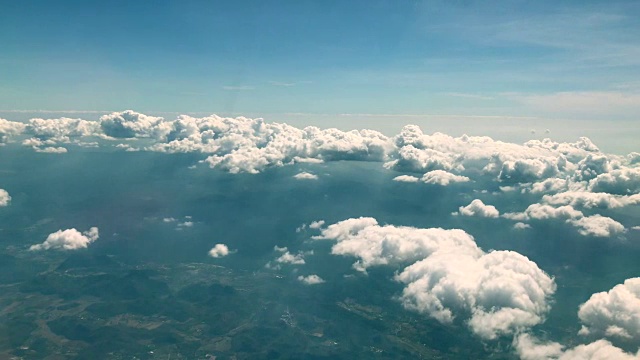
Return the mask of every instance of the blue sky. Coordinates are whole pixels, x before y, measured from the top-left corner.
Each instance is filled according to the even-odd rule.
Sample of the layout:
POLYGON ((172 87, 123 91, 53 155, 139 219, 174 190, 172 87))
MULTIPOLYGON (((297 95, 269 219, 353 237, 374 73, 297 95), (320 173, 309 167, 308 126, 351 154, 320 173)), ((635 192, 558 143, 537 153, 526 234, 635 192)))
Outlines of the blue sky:
POLYGON ((427 114, 473 116, 531 116, 545 118, 636 120, 640 106, 640 2, 538 1, 475 2, 471 1, 154 1, 153 6, 145 2, 121 1, 60 1, 5 2, 0 13, 0 67, 0 110, 44 109, 49 110, 117 110, 132 108, 139 111, 262 114, 427 114))

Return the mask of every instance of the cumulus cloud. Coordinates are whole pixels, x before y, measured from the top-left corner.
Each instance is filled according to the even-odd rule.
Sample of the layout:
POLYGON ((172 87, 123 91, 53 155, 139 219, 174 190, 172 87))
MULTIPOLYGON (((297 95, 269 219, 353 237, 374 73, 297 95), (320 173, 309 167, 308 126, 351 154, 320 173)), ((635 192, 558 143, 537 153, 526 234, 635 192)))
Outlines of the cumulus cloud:
POLYGON ((317 180, 318 178, 318 176, 314 174, 307 172, 302 172, 292 176, 296 179, 301 180, 317 180))
POLYGON ((456 138, 440 133, 426 135, 416 125, 407 125, 393 139, 397 149, 392 159, 385 166, 399 171, 426 172, 441 170, 455 174, 468 173, 479 173, 494 176, 497 180, 509 183, 522 183, 539 181, 568 172, 577 166, 574 162, 578 162, 593 153, 599 154, 599 149, 588 139, 582 138, 575 143, 557 143, 547 139, 541 141, 535 140, 521 145, 496 141, 488 137, 464 136, 456 138))
POLYGON ((543 195, 542 202, 552 205, 570 205, 574 207, 593 208, 617 208, 627 206, 640 204, 640 194, 626 195, 617 195, 601 192, 575 191, 568 191, 550 195, 543 195))
POLYGON ((601 292, 593 294, 588 301, 581 305, 579 309, 578 316, 584 325, 580 331, 582 335, 602 336, 625 339, 640 342, 640 278, 629 278, 623 283, 615 286, 607 292, 601 292))
POLYGON ((0 189, 0 207, 8 206, 11 200, 11 197, 7 191, 3 189, 0 189))
POLYGON ((557 219, 565 220, 570 219, 580 218, 584 216, 582 212, 574 209, 572 206, 568 205, 559 207, 555 207, 544 204, 531 204, 523 213, 507 213, 503 214, 503 217, 514 220, 520 221, 534 219, 538 220, 557 219))
POLYGON ((48 235, 47 239, 41 244, 32 245, 29 250, 33 251, 54 249, 57 250, 75 250, 83 248, 87 248, 89 244, 93 242, 99 238, 99 232, 97 227, 92 227, 87 231, 82 233, 74 228, 63 230, 59 230, 56 232, 48 235))
POLYGON ((100 118, 99 125, 105 135, 114 138, 133 138, 135 137, 150 138, 161 140, 165 139, 172 129, 172 123, 164 121, 163 117, 154 117, 135 112, 131 110, 127 110, 122 112, 116 112, 106 115, 104 115, 100 118))
POLYGON ((18 122, 14 122, 6 120, 7 119, 0 118, 0 146, 4 144, 9 141, 13 137, 22 134, 26 127, 26 124, 18 122))
POLYGON ((312 229, 320 229, 325 223, 325 221, 323 220, 317 220, 319 221, 314 221, 309 224, 309 228, 312 229))
POLYGON ((597 215, 568 220, 568 222, 577 228, 579 233, 585 236, 606 237, 625 232, 624 226, 618 222, 610 218, 596 214, 597 215))
POLYGON ((89 121, 81 119, 62 118, 54 119, 48 119, 34 118, 29 121, 25 129, 25 133, 29 134, 38 139, 43 140, 48 140, 56 142, 68 143, 71 142, 70 138, 75 137, 82 137, 93 136, 99 134, 99 124, 94 121, 89 121))
POLYGON ((459 214, 465 216, 471 216, 486 217, 495 218, 499 217, 499 212, 494 206, 485 204, 479 199, 474 199, 470 204, 464 207, 459 207, 459 214))
POLYGON ((37 152, 43 153, 60 154, 67 153, 67 149, 63 147, 46 147, 40 148, 34 147, 33 149, 37 152))
POLYGON ((393 181, 404 182, 414 183, 419 181, 420 179, 417 177, 409 175, 401 175, 394 178, 393 181))
POLYGON ((443 186, 447 186, 451 183, 466 182, 470 181, 469 177, 456 175, 442 170, 432 170, 432 171, 425 173, 420 180, 428 184, 435 184, 443 186))
POLYGON ((304 255, 301 253, 296 254, 292 254, 288 251, 285 250, 285 251, 281 256, 276 259, 276 262, 286 264, 298 265, 302 265, 306 263, 304 259, 304 255))
POLYGON ((524 333, 516 337, 513 344, 517 353, 522 360, 606 360, 610 359, 623 360, 636 360, 640 359, 640 351, 634 355, 626 352, 620 348, 616 347, 606 340, 598 340, 589 344, 579 345, 573 348, 567 349, 562 345, 556 342, 543 342, 537 339, 532 335, 524 333))
POLYGON ((567 179, 557 178, 549 178, 542 181, 536 182, 531 185, 530 191, 533 193, 553 193, 567 190, 570 183, 567 179))
POLYGON ((607 237, 627 231, 622 224, 608 217, 602 216, 598 214, 590 216, 586 216, 580 211, 575 209, 570 205, 555 207, 544 204, 531 204, 524 212, 518 213, 504 213, 502 217, 521 222, 529 220, 562 220, 576 228, 579 234, 586 236, 607 237))
POLYGON ((513 225, 514 230, 515 229, 518 230, 522 230, 531 228, 532 227, 528 224, 520 222, 518 222, 513 225))
POLYGON ((401 298, 404 307, 427 315, 443 323, 451 323, 458 317, 464 320, 474 333, 485 339, 492 339, 500 335, 512 334, 540 323, 549 309, 548 299, 555 291, 555 282, 526 257, 512 251, 497 251, 486 253, 479 248, 471 236, 462 230, 426 229, 388 225, 380 226, 374 218, 352 218, 330 225, 314 238, 337 241, 332 248, 332 254, 353 256, 359 259, 353 267, 364 272, 369 266, 384 265, 402 266, 413 262, 394 278, 405 285, 401 298))
POLYGON ((312 275, 306 276, 298 276, 297 280, 307 285, 314 285, 323 283, 326 281, 317 275, 313 274, 312 275))
POLYGON ((640 192, 640 167, 633 168, 623 167, 623 168, 611 170, 610 172, 604 172, 599 174, 594 178, 589 181, 589 189, 594 192, 606 192, 614 194, 631 194, 640 192))
POLYGON ((209 256, 213 257, 214 258, 220 258, 226 256, 230 254, 230 251, 227 245, 219 243, 220 244, 217 244, 208 252, 209 256))

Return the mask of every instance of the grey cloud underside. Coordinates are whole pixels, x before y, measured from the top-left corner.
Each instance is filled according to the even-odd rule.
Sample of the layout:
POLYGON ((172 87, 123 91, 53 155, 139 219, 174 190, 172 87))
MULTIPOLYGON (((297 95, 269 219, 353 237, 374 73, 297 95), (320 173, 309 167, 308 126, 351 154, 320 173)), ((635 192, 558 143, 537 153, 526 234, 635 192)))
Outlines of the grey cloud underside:
MULTIPOLYGON (((523 144, 508 143, 481 136, 453 137, 442 133, 424 134, 418 126, 406 125, 397 136, 388 137, 374 130, 354 130, 322 129, 312 126, 301 129, 282 123, 272 123, 243 117, 229 118, 213 115, 200 118, 182 115, 172 120, 146 115, 128 110, 102 116, 98 121, 65 118, 55 119, 31 119, 26 124, 0 119, 0 143, 19 141, 39 152, 63 153, 73 146, 106 146, 126 151, 149 151, 169 153, 190 153, 203 154, 200 162, 213 168, 234 173, 259 173, 269 168, 297 163, 315 163, 344 160, 381 162, 385 168, 402 173, 393 179, 399 182, 413 183, 417 186, 461 186, 474 187, 491 182, 511 190, 540 197, 533 206, 546 206, 550 212, 566 212, 568 206, 580 216, 561 215, 563 220, 582 235, 605 237, 624 233, 624 226, 607 216, 593 217, 593 212, 640 204, 640 153, 623 156, 602 153, 587 137, 572 143, 558 143, 549 139, 529 141, 523 144)), ((524 223, 543 219, 525 206, 518 215, 506 212, 505 217, 524 223)), ((301 171, 295 179, 315 180, 318 175, 301 171)), ((502 210, 497 208, 488 217, 493 217, 502 210)), ((559 217, 547 214, 546 220, 559 217)))

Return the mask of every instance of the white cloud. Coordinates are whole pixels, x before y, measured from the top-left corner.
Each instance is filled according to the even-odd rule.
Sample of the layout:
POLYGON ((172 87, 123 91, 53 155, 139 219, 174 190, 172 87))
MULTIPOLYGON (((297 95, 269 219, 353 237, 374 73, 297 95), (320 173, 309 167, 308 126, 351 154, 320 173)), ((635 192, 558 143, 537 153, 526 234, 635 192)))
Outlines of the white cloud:
POLYGON ((60 250, 75 250, 83 248, 87 248, 89 244, 93 242, 99 238, 99 232, 97 227, 92 227, 87 231, 82 233, 74 228, 63 230, 59 230, 55 233, 49 234, 46 240, 41 244, 33 245, 28 249, 32 251, 53 249, 60 250))
POLYGON ((93 136, 99 133, 99 126, 98 122, 79 119, 64 118, 50 119, 35 118, 30 120, 24 132, 42 140, 51 140, 56 142, 69 143, 71 137, 82 137, 93 136))
POLYGON ((319 221, 314 221, 309 224, 309 228, 312 229, 320 229, 325 223, 325 221, 323 220, 317 220, 319 221))
POLYGON ((33 148, 36 152, 45 153, 49 153, 58 154, 67 153, 68 150, 66 148, 62 147, 49 147, 39 148, 35 147, 33 148))
POLYGON ((459 207, 459 214, 465 216, 471 216, 486 217, 495 218, 499 217, 499 212, 494 206, 485 204, 479 199, 474 199, 470 204, 464 207, 459 207))
POLYGON ((546 195, 542 197, 542 202, 552 205, 570 205, 574 207, 593 208, 617 208, 632 205, 640 204, 640 194, 628 195, 617 195, 601 192, 573 191, 568 191, 550 195, 546 195))
POLYGON ((514 230, 515 229, 518 230, 522 230, 531 228, 532 227, 528 224, 522 222, 518 222, 513 225, 514 230))
POLYGON ((524 333, 516 337, 513 342, 516 352, 522 360, 607 360, 611 359, 620 360, 636 360, 640 359, 640 351, 634 355, 629 353, 613 345, 608 341, 601 339, 588 344, 578 345, 573 348, 567 349, 562 345, 556 342, 550 342, 544 343, 529 334, 524 333))
POLYGON ((195 222, 190 221, 187 221, 177 224, 178 228, 193 227, 194 223, 195 222))
POLYGON ((276 259, 276 262, 280 263, 296 265, 301 265, 305 264, 304 255, 301 253, 295 254, 295 255, 290 253, 289 251, 285 251, 281 256, 276 259))
POLYGON ((578 316, 584 325, 579 333, 583 335, 602 336, 613 338, 620 338, 636 342, 640 342, 640 277, 627 279, 623 284, 619 284, 615 286, 607 292, 602 292, 593 294, 588 301, 581 305, 579 309, 578 316))
POLYGON ((3 189, 0 189, 0 207, 8 206, 11 200, 11 197, 7 191, 3 189))
POLYGON ((370 266, 385 265, 393 263, 398 264, 420 260, 440 249, 445 248, 457 249, 462 253, 469 253, 477 255, 482 253, 471 236, 462 230, 447 230, 438 228, 424 229, 417 229, 412 227, 380 226, 374 218, 363 217, 349 219, 330 225, 313 239, 319 239, 336 240, 337 242, 332 248, 332 255, 355 256, 360 259, 354 264, 354 268, 364 271, 370 266))
POLYGON ((307 172, 302 172, 292 176, 296 179, 301 180, 317 180, 318 178, 318 176, 314 174, 307 172))
POLYGON ((569 183, 567 179, 557 178, 549 178, 540 182, 532 183, 530 192, 535 193, 553 193, 561 191, 564 191, 568 189, 569 183))
POLYGON ((150 116, 135 112, 131 110, 127 110, 122 112, 116 112, 100 117, 99 125, 105 135, 114 138, 123 138, 146 137, 160 140, 165 139, 171 130, 172 126, 170 122, 165 122, 163 118, 150 116))
POLYGON ((11 140, 12 137, 22 134, 26 127, 26 124, 18 122, 14 122, 6 120, 7 119, 0 118, 0 146, 11 140))
POLYGON ((511 334, 540 323, 549 309, 548 299, 555 291, 555 282, 526 257, 512 251, 495 251, 487 254, 479 248, 471 236, 462 230, 420 229, 410 227, 380 226, 374 218, 353 218, 330 225, 315 239, 336 240, 332 248, 332 254, 353 256, 359 258, 353 267, 364 272, 369 267, 379 265, 403 266, 409 263, 413 263, 396 276, 396 280, 405 284, 401 299, 405 307, 428 315, 443 323, 451 323, 458 317, 469 316, 466 323, 476 335, 488 339, 492 339, 502 334, 511 334))
POLYGON ((555 292, 555 282, 531 261, 518 253, 510 251, 496 251, 478 256, 467 255, 454 252, 438 252, 406 268, 395 278, 406 284, 402 297, 403 306, 427 314, 443 323, 452 323, 457 315, 470 314, 467 324, 476 335, 486 339, 493 339, 501 335, 509 335, 529 328, 544 321, 544 316, 550 308, 548 297, 555 292))
POLYGON ((470 181, 469 177, 456 175, 442 170, 432 170, 432 171, 425 173, 420 180, 428 184, 435 184, 443 186, 447 186, 451 183, 466 182, 470 181))
POLYGON ((606 192, 614 194, 622 194, 620 195, 636 193, 640 192, 640 167, 632 168, 624 167, 619 169, 615 169, 598 175, 589 182, 589 189, 594 192, 606 192))
POLYGON ((289 249, 286 247, 278 247, 276 244, 274 247, 274 251, 281 252, 285 252, 289 249))
POLYGON ((312 275, 306 276, 298 276, 297 280, 307 285, 314 285, 323 283, 326 281, 317 275, 313 274, 312 275))
POLYGON ((404 182, 414 183, 419 181, 420 179, 414 176, 406 175, 401 175, 394 178, 393 181, 404 182))
POLYGON ((576 227, 581 235, 587 236, 606 237, 625 232, 625 229, 623 225, 613 219, 596 214, 597 215, 568 220, 569 223, 576 227))
POLYGON ((584 217, 583 213, 575 209, 569 205, 558 207, 557 208, 546 204, 531 204, 523 213, 507 213, 503 214, 504 218, 520 221, 532 219, 540 220, 555 219, 559 219, 564 220, 584 217))
POLYGON ((230 254, 229 248, 224 244, 218 243, 220 244, 217 244, 208 252, 209 256, 213 257, 214 258, 218 258, 226 256, 230 254))

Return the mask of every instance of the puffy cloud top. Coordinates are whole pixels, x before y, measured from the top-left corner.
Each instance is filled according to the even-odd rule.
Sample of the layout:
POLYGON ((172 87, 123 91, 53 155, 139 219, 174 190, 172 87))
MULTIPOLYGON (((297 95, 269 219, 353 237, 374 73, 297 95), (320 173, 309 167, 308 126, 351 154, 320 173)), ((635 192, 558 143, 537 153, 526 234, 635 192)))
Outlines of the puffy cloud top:
POLYGON ((87 231, 82 233, 74 228, 63 230, 59 230, 56 232, 49 235, 45 241, 41 244, 32 245, 29 250, 33 251, 54 249, 59 250, 75 250, 88 247, 88 245, 98 239, 99 235, 98 227, 92 227, 87 231))
POLYGON ((105 135, 115 138, 123 138, 148 137, 160 140, 164 139, 171 130, 171 123, 163 121, 163 117, 154 117, 135 112, 131 110, 127 110, 122 112, 116 112, 100 117, 100 126, 105 135))
POLYGON ((7 191, 3 189, 0 189, 0 207, 7 206, 8 206, 11 200, 11 197, 7 191))
POLYGON ((209 251, 208 255, 214 258, 218 258, 226 256, 230 253, 229 249, 226 244, 222 244, 218 243, 209 251))
POLYGON ((464 207, 459 207, 459 214, 465 216, 471 216, 488 217, 495 218, 499 217, 499 212, 494 206, 485 204, 479 199, 474 199, 470 204, 464 207))
POLYGON ((543 343, 531 335, 526 333, 520 335, 514 339, 514 346, 516 351, 522 360, 607 360, 611 359, 622 360, 636 360, 640 359, 640 351, 634 355, 626 352, 605 340, 600 340, 587 344, 581 345, 565 350, 563 345, 555 342, 543 343))
POLYGON ((480 337, 491 339, 503 334, 511 334, 540 323, 549 308, 547 300, 555 291, 555 282, 526 257, 512 251, 495 251, 487 254, 479 248, 471 236, 462 230, 420 229, 410 227, 380 226, 374 218, 353 218, 327 226, 316 239, 329 239, 337 241, 332 248, 332 254, 359 257, 353 268, 364 271, 367 267, 379 265, 400 265, 412 263, 396 276, 396 280, 405 284, 401 299, 404 307, 426 314, 442 323, 452 323, 456 317, 469 317, 466 321, 471 330, 480 337))
POLYGON ((318 178, 318 176, 314 174, 307 172, 302 172, 292 176, 296 179, 301 180, 317 180, 318 178))
POLYGON ((6 142, 13 136, 19 135, 23 132, 26 127, 26 124, 18 122, 14 122, 4 119, 0 118, 0 146, 6 142))
POLYGON ((622 284, 617 285, 609 291, 593 294, 588 301, 581 305, 578 314, 580 319, 584 325, 580 332, 582 335, 590 335, 605 336, 615 338, 629 339, 640 343, 640 278, 632 278, 627 280, 622 284))
POLYGON ((467 177, 453 174, 446 171, 440 170, 433 170, 426 173, 422 176, 421 180, 428 184, 435 184, 443 186, 447 186, 451 183, 462 182, 467 182, 471 180, 467 177))
POLYGON ((313 274, 312 275, 306 276, 298 276, 297 280, 307 285, 315 285, 324 283, 326 281, 317 275, 313 274))

